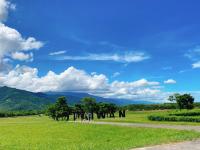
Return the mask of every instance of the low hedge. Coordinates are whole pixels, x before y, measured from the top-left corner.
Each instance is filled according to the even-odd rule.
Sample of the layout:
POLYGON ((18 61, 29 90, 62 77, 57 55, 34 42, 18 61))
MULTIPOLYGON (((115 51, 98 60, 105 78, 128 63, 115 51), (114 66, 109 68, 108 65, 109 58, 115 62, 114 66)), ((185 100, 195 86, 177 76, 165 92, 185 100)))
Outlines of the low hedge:
POLYGON ((193 110, 187 111, 189 110, 182 110, 184 111, 171 113, 166 114, 162 114, 152 115, 148 116, 148 119, 154 121, 169 121, 184 122, 200 122, 200 110, 193 110))
POLYGON ((194 112, 188 112, 176 113, 168 114, 171 116, 200 116, 200 112, 198 112, 192 111, 194 112))
POLYGON ((183 116, 172 116, 168 115, 168 116, 155 115, 151 115, 147 117, 149 118, 148 119, 152 121, 167 121, 182 122, 200 122, 200 117, 183 116))
POLYGON ((44 113, 41 111, 17 111, 13 112, 0 112, 0 118, 9 117, 23 116, 38 115, 44 113))

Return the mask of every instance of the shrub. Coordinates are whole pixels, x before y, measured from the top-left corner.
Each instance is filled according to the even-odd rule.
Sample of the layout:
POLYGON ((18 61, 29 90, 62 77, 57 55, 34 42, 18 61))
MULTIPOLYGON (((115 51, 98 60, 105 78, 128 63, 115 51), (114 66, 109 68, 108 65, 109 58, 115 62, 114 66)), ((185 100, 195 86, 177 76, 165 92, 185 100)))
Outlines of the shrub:
POLYGON ((152 121, 172 121, 176 122, 174 121, 179 122, 200 122, 200 112, 196 111, 196 112, 194 111, 192 112, 187 112, 177 113, 162 115, 152 115, 148 116, 148 119, 152 121))
POLYGON ((0 112, 0 118, 9 117, 24 116, 34 115, 38 115, 44 113, 41 111, 35 111, 29 110, 31 111, 21 111, 7 112, 0 112))

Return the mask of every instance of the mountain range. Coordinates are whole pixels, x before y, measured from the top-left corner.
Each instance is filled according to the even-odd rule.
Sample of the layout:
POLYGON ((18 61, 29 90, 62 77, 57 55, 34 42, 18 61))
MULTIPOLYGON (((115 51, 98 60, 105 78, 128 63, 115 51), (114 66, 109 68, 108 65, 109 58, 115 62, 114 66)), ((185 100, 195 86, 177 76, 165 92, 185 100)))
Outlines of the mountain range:
POLYGON ((5 87, 0 87, 0 111, 8 111, 27 110, 40 110, 44 108, 48 105, 54 103, 58 97, 63 96, 65 96, 69 105, 73 105, 76 103, 80 102, 82 98, 87 97, 91 97, 95 98, 97 102, 101 102, 114 103, 118 105, 137 104, 149 104, 152 102, 142 101, 137 101, 122 99, 112 99, 100 97, 88 94, 88 93, 68 92, 56 92, 40 93, 36 93, 9 87, 3 86, 5 87))

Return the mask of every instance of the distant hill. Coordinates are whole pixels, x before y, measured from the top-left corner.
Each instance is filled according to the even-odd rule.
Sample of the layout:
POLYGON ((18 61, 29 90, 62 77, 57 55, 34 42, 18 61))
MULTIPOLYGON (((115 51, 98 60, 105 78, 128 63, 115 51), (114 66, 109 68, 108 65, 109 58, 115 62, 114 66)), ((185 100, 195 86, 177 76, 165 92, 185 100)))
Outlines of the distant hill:
POLYGON ((72 105, 76 103, 80 102, 83 97, 91 97, 95 98, 98 102, 103 102, 114 103, 118 105, 137 104, 150 104, 150 102, 142 101, 134 101, 122 99, 109 99, 91 95, 86 93, 68 92, 57 92, 39 93, 35 93, 23 90, 21 90, 4 86, 0 88, 0 111, 6 111, 25 110, 40 110, 44 108, 46 106, 50 104, 55 102, 58 97, 62 96, 66 96, 69 104, 72 105))
POLYGON ((92 95, 87 93, 69 92, 49 92, 45 94, 52 95, 61 95, 66 96, 69 101, 69 103, 73 104, 74 103, 80 102, 82 98, 87 97, 91 97, 95 98, 97 102, 103 102, 114 103, 118 105, 122 105, 135 104, 153 104, 153 102, 145 101, 134 100, 133 102, 133 100, 121 99, 105 98, 97 96, 92 95))
POLYGON ((41 109, 45 106, 53 102, 53 100, 51 100, 45 97, 45 95, 42 96, 39 94, 26 91, 13 88, 5 87, 1 87, 0 90, 0 111, 9 110, 9 111, 16 110, 37 110, 41 109))

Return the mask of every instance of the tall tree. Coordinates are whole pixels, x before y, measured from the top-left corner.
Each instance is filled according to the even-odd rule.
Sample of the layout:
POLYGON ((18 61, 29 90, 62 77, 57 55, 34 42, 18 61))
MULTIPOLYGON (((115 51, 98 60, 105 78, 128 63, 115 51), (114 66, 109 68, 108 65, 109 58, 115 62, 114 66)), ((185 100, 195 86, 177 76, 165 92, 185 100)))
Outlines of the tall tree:
POLYGON ((47 114, 51 117, 56 120, 59 120, 59 118, 65 119, 69 120, 70 110, 70 109, 67 104, 66 98, 64 97, 59 97, 56 102, 56 103, 50 106, 47 111, 47 114))
POLYGON ((183 109, 192 109, 194 106, 194 97, 193 97, 189 94, 182 94, 184 95, 179 94, 175 94, 168 97, 170 98, 168 100, 172 101, 176 101, 177 105, 180 110, 183 109))
POLYGON ((84 107, 85 112, 87 113, 91 113, 92 115, 92 120, 93 118, 93 113, 95 112, 96 106, 96 99, 91 97, 86 97, 82 99, 82 103, 84 107))

